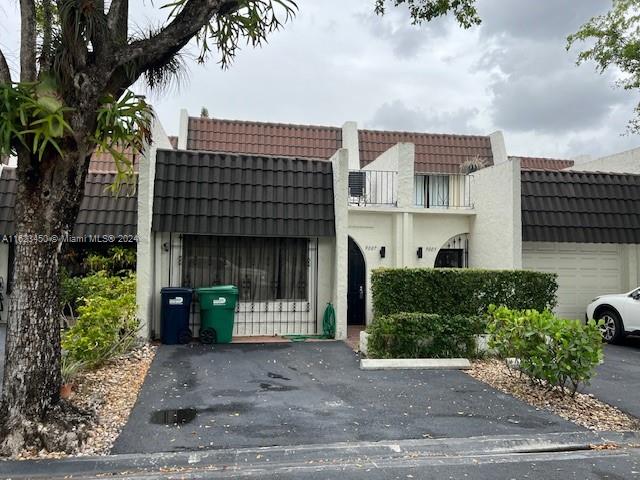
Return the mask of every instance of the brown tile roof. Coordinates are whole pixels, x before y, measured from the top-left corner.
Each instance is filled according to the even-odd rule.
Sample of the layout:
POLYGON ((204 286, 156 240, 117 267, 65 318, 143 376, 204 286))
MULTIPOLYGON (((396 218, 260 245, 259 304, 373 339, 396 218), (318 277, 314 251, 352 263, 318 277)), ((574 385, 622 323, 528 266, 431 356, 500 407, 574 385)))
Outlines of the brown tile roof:
POLYGON ((188 125, 187 149, 215 152, 257 155, 282 156, 304 158, 320 159, 327 160, 341 147, 341 128, 331 127, 267 123, 199 118, 190 117, 188 125))
POLYGON ((425 173, 459 173, 461 164, 466 160, 477 156, 485 160, 487 166, 493 165, 493 158, 489 136, 454 135, 422 133, 360 130, 359 135, 360 159, 362 167, 368 164, 397 143, 404 142, 414 143, 416 152, 415 171, 425 173))
POLYGON ((553 242, 601 243, 635 244, 640 243, 640 175, 568 171, 539 171, 522 171, 521 207, 522 211, 522 236, 524 241, 553 242))
MULTIPOLYGON (((104 152, 95 152, 92 157, 90 162, 89 169, 90 172, 116 172, 116 167, 115 162, 111 154, 104 152)), ((137 173, 139 168, 140 159, 140 155, 134 155, 130 152, 126 152, 127 157, 133 162, 134 171, 137 173)))
POLYGON ((567 168, 573 167, 575 162, 573 160, 559 159, 540 157, 509 157, 512 158, 521 158, 521 170, 531 170, 554 171, 563 170, 567 168))
MULTIPOLYGON (((342 129, 337 127, 314 126, 255 122, 189 117, 187 149, 242 154, 284 156, 328 160, 342 145, 342 129)), ((359 130, 361 166, 365 166, 386 150, 400 142, 410 142, 416 144, 416 172, 439 172, 458 173, 460 164, 469 158, 477 156, 484 158, 488 165, 492 165, 492 154, 489 136, 452 135, 420 133, 359 130)))

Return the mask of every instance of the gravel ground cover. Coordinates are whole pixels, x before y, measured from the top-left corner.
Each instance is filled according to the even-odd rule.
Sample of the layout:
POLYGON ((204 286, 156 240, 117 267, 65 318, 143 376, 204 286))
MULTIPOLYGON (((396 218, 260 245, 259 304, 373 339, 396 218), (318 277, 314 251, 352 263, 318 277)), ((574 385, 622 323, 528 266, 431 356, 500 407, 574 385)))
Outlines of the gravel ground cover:
POLYGON ((511 374, 504 362, 494 359, 474 361, 470 370, 466 371, 470 376, 484 382, 497 389, 524 401, 537 408, 551 411, 561 417, 591 430, 598 431, 625 431, 640 430, 640 420, 624 413, 618 409, 600 401, 591 394, 577 393, 574 398, 563 394, 557 389, 547 389, 531 384, 525 377, 521 379, 511 374))
POLYGON ((125 424, 134 405, 156 351, 156 346, 146 344, 133 351, 109 362, 96 370, 82 372, 76 377, 74 392, 69 400, 72 406, 78 407, 84 411, 93 412, 93 420, 86 425, 81 425, 83 437, 88 437, 74 452, 25 451, 15 459, 54 458, 62 458, 68 456, 108 455, 114 442, 125 424))

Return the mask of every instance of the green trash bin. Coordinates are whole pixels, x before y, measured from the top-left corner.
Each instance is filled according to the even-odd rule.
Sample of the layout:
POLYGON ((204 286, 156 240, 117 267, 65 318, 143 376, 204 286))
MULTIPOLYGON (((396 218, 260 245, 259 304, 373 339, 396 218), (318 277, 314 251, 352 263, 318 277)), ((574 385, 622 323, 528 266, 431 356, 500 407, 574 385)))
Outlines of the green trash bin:
POLYGON ((199 301, 201 314, 200 318, 201 322, 199 337, 201 342, 206 344, 217 343, 230 343, 232 338, 235 310, 238 298, 238 287, 231 285, 217 286, 196 289, 199 301))

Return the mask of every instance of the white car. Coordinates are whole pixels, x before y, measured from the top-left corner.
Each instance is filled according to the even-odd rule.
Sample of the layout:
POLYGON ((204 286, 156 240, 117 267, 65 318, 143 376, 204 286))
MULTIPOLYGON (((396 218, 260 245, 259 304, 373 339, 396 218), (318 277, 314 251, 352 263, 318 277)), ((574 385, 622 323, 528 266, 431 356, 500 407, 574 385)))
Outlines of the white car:
POLYGON ((587 307, 586 316, 587 321, 591 319, 604 321, 601 327, 604 340, 609 343, 619 343, 629 333, 640 333, 640 286, 629 293, 603 295, 595 298, 587 307))

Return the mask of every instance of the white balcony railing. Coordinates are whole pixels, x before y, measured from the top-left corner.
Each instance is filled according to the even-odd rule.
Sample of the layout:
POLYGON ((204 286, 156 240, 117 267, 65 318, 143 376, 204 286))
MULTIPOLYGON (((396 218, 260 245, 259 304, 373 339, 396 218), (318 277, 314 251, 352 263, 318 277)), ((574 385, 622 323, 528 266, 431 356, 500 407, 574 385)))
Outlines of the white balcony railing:
POLYGON ((397 172, 391 171, 354 170, 349 172, 348 189, 349 204, 361 206, 397 206, 397 172))
POLYGON ((415 205, 419 207, 430 208, 472 208, 473 204, 471 196, 471 176, 462 174, 419 174, 415 176, 414 184, 415 194, 415 205))

